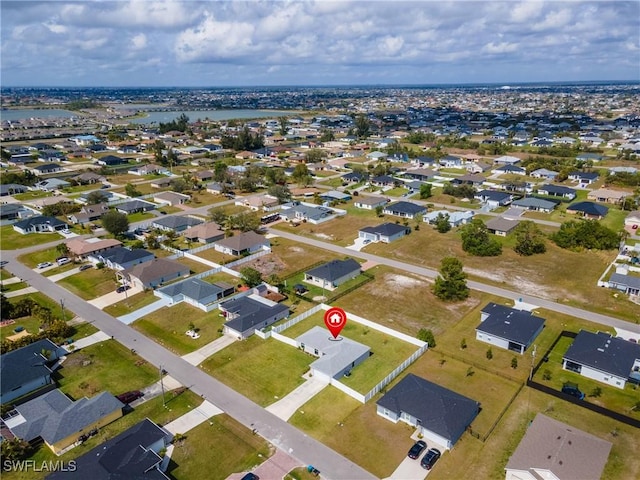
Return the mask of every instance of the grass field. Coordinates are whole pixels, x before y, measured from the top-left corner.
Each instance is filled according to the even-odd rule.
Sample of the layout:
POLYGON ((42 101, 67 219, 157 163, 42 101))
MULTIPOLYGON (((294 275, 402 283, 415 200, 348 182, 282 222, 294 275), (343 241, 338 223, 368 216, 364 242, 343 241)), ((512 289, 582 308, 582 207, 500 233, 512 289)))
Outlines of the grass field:
POLYGON ((297 349, 284 346, 281 342, 271 339, 263 340, 255 335, 244 341, 236 342, 206 360, 202 365, 203 370, 262 406, 266 406, 282 398, 304 382, 302 375, 307 371, 314 358, 297 349))
POLYGON ((186 303, 182 302, 170 307, 164 307, 134 322, 132 326, 161 345, 178 354, 182 355, 192 352, 216 339, 220 336, 220 331, 225 320, 217 309, 207 313, 186 303), (185 334, 192 322, 199 333, 201 338, 193 339, 185 334))
POLYGON ((117 286, 115 278, 115 273, 111 270, 105 268, 103 269, 89 269, 74 275, 65 278, 59 281, 58 284, 69 290, 82 298, 86 300, 90 300, 115 290, 117 286))
POLYGON ((55 262, 55 259, 59 257, 60 255, 55 248, 49 248, 45 249, 18 256, 18 260, 26 266, 31 268, 35 268, 39 263, 48 262, 55 262))
POLYGON ((117 317, 131 313, 158 300, 158 297, 154 296, 152 291, 144 291, 133 295, 129 295, 127 298, 116 303, 108 306, 103 309, 104 312, 115 317, 117 317))
POLYGON ((261 437, 256 435, 224 413, 213 417, 204 423, 186 433, 186 438, 182 445, 178 446, 174 449, 168 469, 169 476, 177 480, 205 479, 214 480, 223 480, 232 474, 251 470, 255 466, 263 462, 273 453, 273 448, 261 437), (210 447, 215 444, 215 448, 210 447))
POLYGON ((313 300, 315 297, 323 301, 330 302, 332 298, 348 290, 365 284, 369 281, 369 277, 361 274, 354 278, 343 283, 333 290, 324 289, 316 285, 304 281, 305 276, 305 272, 301 272, 297 274, 286 278, 287 285, 292 286, 299 284, 304 285, 308 290, 304 295, 305 298, 313 300))
POLYGON ((15 231, 12 226, 7 225, 0 227, 0 250, 12 250, 34 246, 59 240, 63 237, 57 233, 34 233, 23 235, 15 231))

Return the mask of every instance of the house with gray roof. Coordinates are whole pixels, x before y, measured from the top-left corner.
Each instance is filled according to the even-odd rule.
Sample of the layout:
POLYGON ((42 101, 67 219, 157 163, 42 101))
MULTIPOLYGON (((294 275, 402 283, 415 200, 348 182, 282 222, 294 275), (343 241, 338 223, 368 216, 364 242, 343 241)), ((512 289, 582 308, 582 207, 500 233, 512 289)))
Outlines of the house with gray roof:
POLYGON ((67 217, 71 223, 76 224, 82 224, 100 219, 103 215, 109 211, 109 206, 105 203, 99 203, 92 205, 85 205, 81 208, 80 212, 76 212, 69 215, 67 217))
POLYGON ((0 187, 0 196, 4 196, 13 195, 19 193, 23 193, 29 190, 27 186, 16 184, 2 184, 0 187))
POLYGON ((526 169, 523 168, 515 165, 507 164, 505 164, 495 169, 494 168, 494 172, 502 174, 509 174, 522 175, 522 176, 526 175, 526 169))
POLYGON ((354 199, 354 207, 358 208, 370 210, 375 210, 379 206, 384 206, 388 203, 388 199, 384 197, 360 196, 354 199))
POLYGON ((515 207, 523 208, 523 209, 548 213, 552 212, 556 207, 558 203, 550 200, 547 200, 534 197, 524 197, 520 199, 513 201, 511 205, 515 207))
POLYGON ((264 249, 270 248, 270 241, 264 236, 251 231, 248 231, 219 240, 214 243, 214 249, 225 254, 237 256, 254 253, 264 249))
POLYGON ((490 233, 500 236, 507 236, 520 222, 519 220, 510 218, 502 217, 493 217, 486 222, 486 226, 490 233))
POLYGON ((373 242, 390 243, 403 237, 410 233, 411 229, 403 225, 388 222, 375 226, 361 228, 358 233, 359 238, 373 242))
POLYGON ((315 285, 328 290, 334 290, 342 284, 360 275, 361 271, 361 266, 355 259, 349 258, 344 260, 333 260, 305 272, 303 281, 307 283, 315 285))
POLYGON ((435 224, 437 221, 439 215, 447 216, 449 224, 454 227, 469 223, 473 218, 475 214, 472 210, 466 211, 457 211, 439 210, 435 210, 425 214, 423 217, 423 221, 430 224, 435 224))
POLYGON ((154 219, 151 223, 151 227, 166 231, 182 232, 191 227, 193 227, 204 223, 203 220, 195 217, 187 216, 181 216, 178 215, 174 216, 167 216, 154 219))
POLYGON ((490 302, 481 310, 481 322, 476 328, 476 339, 494 346, 512 351, 521 354, 528 348, 541 332, 544 327, 545 319, 535 316, 530 312, 516 309, 490 302))
POLYGON ((487 178, 481 175, 477 174, 466 174, 461 176, 454 178, 451 183, 455 185, 466 185, 479 186, 483 184, 487 179, 487 178))
POLYGON ((4 423, 15 436, 28 442, 32 442, 42 439, 45 443, 55 454, 59 455, 78 442, 80 436, 89 432, 94 429, 98 429, 114 421, 122 416, 124 404, 109 392, 103 392, 91 398, 86 397, 73 401, 58 389, 44 394, 16 407, 4 423))
POLYGON ((34 391, 44 386, 53 384, 51 377, 52 372, 51 367, 58 358, 67 353, 48 339, 43 339, 4 354, 0 356, 0 368, 2 372, 2 380, 0 384, 0 404, 6 404, 11 403, 16 399, 34 391))
POLYGON ((558 185, 546 184, 539 187, 537 193, 541 195, 553 196, 566 198, 570 200, 574 199, 576 196, 576 190, 569 187, 558 185))
POLYGON ((142 263, 117 273, 118 277, 132 285, 141 289, 154 288, 179 278, 188 276, 191 273, 189 267, 177 261, 166 258, 156 258, 151 261, 142 263))
POLYGON ((55 217, 38 215, 39 216, 33 216, 20 221, 12 225, 13 229, 19 233, 23 234, 36 233, 49 233, 67 229, 68 225, 55 217))
POLYGON ((542 168, 540 168, 531 172, 530 175, 533 178, 541 178, 545 179, 549 181, 554 181, 555 179, 559 174, 558 172, 557 172, 542 168))
POLYGON ((575 372, 586 377, 618 388, 623 389, 627 381, 631 381, 635 383, 640 383, 640 345, 614 336, 606 332, 600 332, 594 333, 581 329, 563 357, 562 364, 563 369, 575 372))
POLYGON ((574 427, 538 413, 534 419, 528 426, 524 436, 518 446, 509 459, 505 468, 506 473, 505 480, 535 480, 543 478, 562 480, 600 480, 610 452, 612 447, 611 443, 574 427))
POLYGON ((206 223, 191 227, 185 230, 183 234, 184 238, 189 241, 202 243, 206 244, 221 240, 225 237, 224 231, 216 224, 212 222, 206 223))
POLYGON ((327 330, 318 326, 315 326, 295 339, 297 346, 304 351, 319 358, 310 365, 311 371, 314 377, 329 382, 333 379, 338 380, 370 356, 370 347, 345 337, 339 337, 338 340, 333 339, 327 330))
POLYGON ((211 283, 195 278, 190 278, 183 281, 177 282, 154 291, 154 296, 167 299, 172 304, 183 302, 187 303, 207 312, 211 310, 215 307, 215 302, 219 301, 235 292, 234 286, 223 282, 211 283))
POLYGON ((252 335, 256 329, 262 329, 268 327, 279 320, 289 316, 289 306, 275 302, 263 297, 255 292, 247 296, 237 296, 220 304, 219 308, 227 320, 224 325, 224 333, 240 339, 245 339, 252 335))
POLYGON ((177 192, 169 191, 154 194, 153 201, 162 205, 167 205, 171 206, 176 205, 180 205, 185 203, 191 198, 189 195, 183 194, 177 192))
POLYGON ((47 476, 46 480, 113 480, 117 479, 128 480, 166 480, 170 479, 160 470, 163 457, 159 454, 168 447, 173 437, 171 433, 147 418, 116 436, 97 446, 83 455, 75 459, 75 469, 55 472, 47 476))
POLYGON ((71 185, 69 182, 56 178, 52 178, 44 180, 37 182, 34 186, 34 188, 44 191, 51 192, 68 187, 71 185))
POLYGON ((568 206, 566 211, 567 213, 578 214, 588 219, 602 219, 608 212, 608 207, 591 202, 587 201, 583 201, 581 202, 577 202, 568 206))
POLYGON ((120 246, 115 247, 98 253, 92 253, 88 258, 93 264, 102 263, 108 268, 119 271, 134 267, 136 265, 151 261, 156 258, 153 253, 144 249, 133 249, 120 246))
POLYGON ((470 425, 478 414, 480 405, 476 401, 413 374, 408 374, 377 401, 377 414, 394 423, 401 421, 418 428, 419 433, 423 435, 428 444, 433 442, 447 449, 451 449, 470 425))
POLYGON ((130 214, 149 211, 155 209, 157 206, 153 203, 138 199, 135 199, 115 205, 114 208, 121 213, 130 214))
POLYGON ((417 215, 423 215, 428 210, 425 206, 405 201, 399 201, 394 203, 388 204, 384 207, 383 212, 385 214, 396 216, 404 218, 413 218, 417 215))
POLYGON ((298 202, 292 202, 287 204, 282 205, 280 215, 283 220, 294 223, 301 222, 307 222, 313 224, 319 224, 334 219, 337 215, 341 214, 341 211, 337 211, 327 207, 314 205, 298 202))
POLYGON ((640 295, 640 277, 616 272, 612 273, 607 283, 608 283, 609 288, 613 288, 624 292, 629 295, 640 295))
POLYGON ((476 193, 473 197, 478 200, 482 203, 487 205, 493 209, 503 206, 509 205, 513 200, 513 195, 507 192, 498 191, 494 190, 489 190, 485 189, 476 193))

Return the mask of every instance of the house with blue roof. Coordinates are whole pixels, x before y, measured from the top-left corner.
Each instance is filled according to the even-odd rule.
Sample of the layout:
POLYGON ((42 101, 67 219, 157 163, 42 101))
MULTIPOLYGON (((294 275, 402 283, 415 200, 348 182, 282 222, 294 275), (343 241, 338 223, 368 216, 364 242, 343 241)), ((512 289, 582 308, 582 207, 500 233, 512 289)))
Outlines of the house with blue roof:
POLYGON ((583 201, 572 204, 567 207, 566 213, 577 214, 589 219, 596 219, 601 220, 608 212, 608 207, 591 202, 587 201, 583 201))
POLYGON ((522 355, 542 331, 545 323, 545 319, 535 316, 530 312, 516 309, 490 302, 481 310, 481 322, 476 328, 476 339, 494 346, 515 352, 522 355))

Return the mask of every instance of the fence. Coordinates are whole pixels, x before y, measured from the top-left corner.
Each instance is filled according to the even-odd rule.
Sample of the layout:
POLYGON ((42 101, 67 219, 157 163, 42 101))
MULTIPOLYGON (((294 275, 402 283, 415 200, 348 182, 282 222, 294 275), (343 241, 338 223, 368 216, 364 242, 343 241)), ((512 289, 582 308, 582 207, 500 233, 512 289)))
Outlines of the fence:
POLYGON ((271 332, 271 337, 276 340, 277 340, 294 347, 297 348, 298 346, 295 340, 291 338, 284 336, 272 329, 271 332))
POLYGON ((366 403, 365 396, 349 387, 334 379, 332 379, 330 383, 331 385, 340 390, 348 395, 364 404, 366 403))
POLYGON ((225 267, 230 269, 235 266, 243 264, 268 254, 271 253, 270 247, 264 247, 261 251, 255 253, 226 264, 225 263, 225 267))
POLYGON ((272 328, 272 333, 279 333, 296 324, 312 315, 321 310, 326 310, 329 308, 323 304, 319 304, 310 309, 303 313, 289 320, 283 324, 272 328))

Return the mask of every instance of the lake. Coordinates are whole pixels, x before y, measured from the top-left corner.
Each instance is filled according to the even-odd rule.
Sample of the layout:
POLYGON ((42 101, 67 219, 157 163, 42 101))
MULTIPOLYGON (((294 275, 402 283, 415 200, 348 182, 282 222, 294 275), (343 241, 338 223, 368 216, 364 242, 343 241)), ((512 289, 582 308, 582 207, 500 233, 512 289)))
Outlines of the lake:
POLYGON ((148 112, 147 116, 139 118, 133 119, 130 122, 135 124, 166 123, 174 120, 182 114, 186 114, 191 122, 195 121, 199 119, 203 120, 207 118, 214 121, 238 119, 263 118, 276 118, 282 116, 289 116, 301 113, 297 111, 261 110, 253 109, 238 109, 236 110, 211 110, 148 112))
POLYGON ((59 109, 13 109, 9 110, 0 110, 0 119, 11 121, 33 118, 69 118, 77 116, 77 114, 70 111, 59 109))

